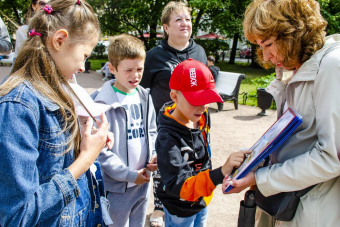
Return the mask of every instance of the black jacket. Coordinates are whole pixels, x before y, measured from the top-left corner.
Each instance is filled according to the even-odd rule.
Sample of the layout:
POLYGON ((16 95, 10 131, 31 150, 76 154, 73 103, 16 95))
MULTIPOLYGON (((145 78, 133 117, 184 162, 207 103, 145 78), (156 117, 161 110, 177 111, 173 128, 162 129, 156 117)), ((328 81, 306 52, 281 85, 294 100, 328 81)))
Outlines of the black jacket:
POLYGON ((156 142, 157 161, 162 181, 157 189, 157 196, 169 212, 180 217, 188 217, 197 213, 209 204, 212 197, 212 193, 216 186, 222 182, 224 177, 221 171, 221 167, 214 170, 212 170, 210 155, 208 150, 210 149, 209 140, 209 113, 207 110, 200 120, 198 129, 191 129, 176 121, 170 114, 174 110, 173 102, 169 102, 164 105, 158 116, 158 136, 156 142))
POLYGON ((143 77, 140 85, 146 88, 150 88, 151 90, 150 94, 151 94, 156 112, 156 115, 158 115, 161 108, 166 102, 171 101, 170 96, 170 92, 169 83, 171 75, 175 67, 181 62, 190 58, 200 61, 207 65, 207 59, 206 54, 203 48, 199 45, 194 42, 194 40, 190 39, 190 44, 186 49, 182 50, 177 50, 168 45, 167 39, 160 41, 160 45, 156 46, 146 53, 145 67, 143 77))
POLYGON ((216 78, 220 70, 220 68, 214 65, 210 66, 209 68, 213 75, 215 82, 216 80, 216 78))

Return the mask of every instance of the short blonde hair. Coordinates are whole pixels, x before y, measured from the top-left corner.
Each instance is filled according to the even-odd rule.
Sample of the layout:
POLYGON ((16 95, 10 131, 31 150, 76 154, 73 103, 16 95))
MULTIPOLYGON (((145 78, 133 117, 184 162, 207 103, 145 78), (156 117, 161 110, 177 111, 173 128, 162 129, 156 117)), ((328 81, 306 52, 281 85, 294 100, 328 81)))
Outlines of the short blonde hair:
MULTIPOLYGON (((314 0, 254 0, 247 8, 245 14, 245 18, 243 22, 243 27, 246 38, 251 42, 256 44, 256 39, 263 40, 272 37, 276 37, 275 43, 278 48, 278 53, 285 59, 281 62, 288 68, 294 68, 308 60, 317 50, 321 49, 325 41, 325 30, 327 23, 321 15, 319 3, 314 0)), ((264 62, 262 50, 258 48, 257 53, 257 59, 261 65, 266 68, 270 68, 274 66, 271 62, 264 62)))
MULTIPOLYGON (((172 12, 175 12, 183 10, 187 10, 189 13, 190 14, 192 10, 187 4, 186 2, 178 1, 179 2, 174 1, 170 1, 164 8, 162 12, 161 21, 162 25, 164 24, 169 25, 170 17, 172 12)), ((167 38, 168 38, 168 36, 165 31, 164 33, 164 37, 167 38)))
POLYGON ((110 39, 110 43, 108 49, 108 57, 109 61, 114 67, 117 71, 117 69, 119 62, 125 59, 143 59, 144 61, 146 54, 144 44, 141 40, 136 37, 130 35, 124 34, 120 34, 122 35, 115 36, 111 38, 110 39))

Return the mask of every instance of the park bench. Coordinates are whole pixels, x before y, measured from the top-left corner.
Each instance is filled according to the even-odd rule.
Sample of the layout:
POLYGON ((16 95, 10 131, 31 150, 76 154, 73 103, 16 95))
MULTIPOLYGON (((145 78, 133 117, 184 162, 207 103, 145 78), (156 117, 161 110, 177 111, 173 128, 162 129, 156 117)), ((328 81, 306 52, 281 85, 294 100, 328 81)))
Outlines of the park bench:
POLYGON ((233 101, 234 103, 235 109, 238 109, 238 101, 239 91, 242 79, 246 79, 244 74, 227 72, 221 70, 217 76, 215 84, 216 88, 220 95, 224 102, 225 101, 233 101))
POLYGON ((15 58, 15 53, 13 52, 8 55, 2 56, 4 57, 0 59, 0 64, 2 65, 6 63, 7 64, 13 64, 14 56, 15 58))

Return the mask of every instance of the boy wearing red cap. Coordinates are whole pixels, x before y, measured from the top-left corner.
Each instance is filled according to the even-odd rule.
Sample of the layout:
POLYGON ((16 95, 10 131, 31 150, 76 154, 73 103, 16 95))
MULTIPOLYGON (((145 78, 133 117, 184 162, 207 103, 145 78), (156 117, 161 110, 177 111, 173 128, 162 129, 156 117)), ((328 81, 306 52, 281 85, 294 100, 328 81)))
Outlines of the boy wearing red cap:
POLYGON ((210 155, 211 156, 209 140, 210 116, 208 110, 208 103, 223 102, 215 88, 215 84, 213 76, 207 66, 198 61, 189 59, 180 63, 174 70, 171 76, 170 83, 170 87, 171 91, 170 96, 173 102, 169 102, 164 105, 158 116, 158 136, 156 141, 157 161, 162 180, 161 184, 158 188, 157 195, 164 205, 165 221, 165 226, 205 226, 207 217, 207 207, 212 197, 212 193, 218 184, 221 184, 225 176, 229 175, 233 169, 239 166, 244 159, 246 152, 242 151, 231 154, 223 166, 212 170, 210 155))

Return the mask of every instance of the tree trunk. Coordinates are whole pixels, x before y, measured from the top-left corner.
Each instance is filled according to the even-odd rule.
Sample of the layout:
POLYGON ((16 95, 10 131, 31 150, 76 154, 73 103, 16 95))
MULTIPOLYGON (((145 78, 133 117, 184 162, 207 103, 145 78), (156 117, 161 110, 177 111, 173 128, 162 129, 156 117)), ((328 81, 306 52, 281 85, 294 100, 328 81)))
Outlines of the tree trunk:
POLYGON ((202 9, 200 9, 195 21, 195 22, 192 28, 192 35, 197 35, 198 30, 200 21, 205 11, 202 9))
POLYGON ((146 38, 145 39, 143 31, 140 31, 138 32, 140 36, 140 40, 143 41, 145 46, 146 50, 148 50, 148 46, 149 48, 148 43, 148 42, 146 38))
POLYGON ((17 9, 13 4, 12 8, 16 17, 16 21, 17 21, 19 25, 22 25, 22 22, 17 9))
POLYGON ((148 46, 146 46, 146 49, 147 51, 156 45, 157 31, 156 32, 157 28, 157 23, 153 23, 151 24, 150 25, 150 37, 149 39, 148 46))
POLYGON ((229 64, 235 64, 236 51, 237 47, 238 40, 239 36, 239 33, 235 33, 234 35, 232 48, 230 56, 229 64))

